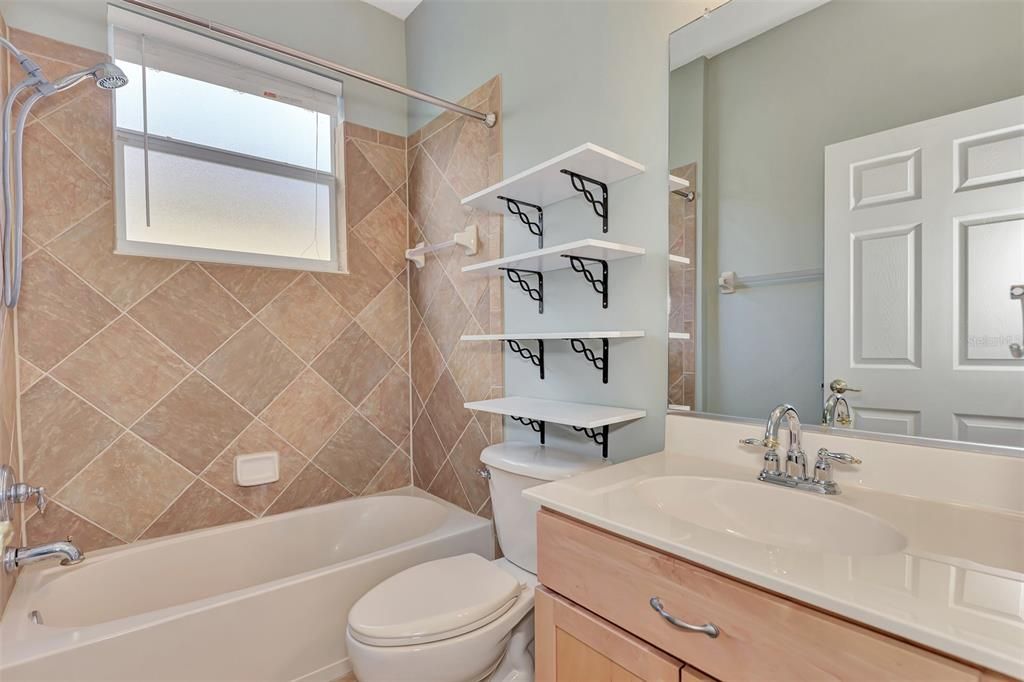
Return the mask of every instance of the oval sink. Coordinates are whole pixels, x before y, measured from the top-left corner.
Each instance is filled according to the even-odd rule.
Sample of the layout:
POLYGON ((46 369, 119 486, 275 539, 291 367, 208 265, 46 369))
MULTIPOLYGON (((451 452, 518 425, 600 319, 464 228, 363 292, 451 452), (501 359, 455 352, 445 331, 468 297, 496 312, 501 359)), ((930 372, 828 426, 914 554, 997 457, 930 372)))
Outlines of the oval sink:
POLYGON ((754 481, 749 482, 707 477, 683 476, 667 476, 648 479, 635 484, 635 491, 643 502, 670 516, 710 530, 766 544, 808 551, 852 555, 873 555, 899 552, 906 547, 906 537, 888 523, 874 516, 822 496, 754 481))

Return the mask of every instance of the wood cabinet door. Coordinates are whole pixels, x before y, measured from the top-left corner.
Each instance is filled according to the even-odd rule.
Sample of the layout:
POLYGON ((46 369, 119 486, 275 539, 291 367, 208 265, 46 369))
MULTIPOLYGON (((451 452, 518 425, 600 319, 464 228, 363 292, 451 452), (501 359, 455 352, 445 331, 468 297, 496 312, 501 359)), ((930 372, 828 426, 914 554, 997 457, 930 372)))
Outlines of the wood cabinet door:
POLYGON ((539 587, 535 594, 535 650, 537 682, 680 682, 683 663, 558 595, 539 587))

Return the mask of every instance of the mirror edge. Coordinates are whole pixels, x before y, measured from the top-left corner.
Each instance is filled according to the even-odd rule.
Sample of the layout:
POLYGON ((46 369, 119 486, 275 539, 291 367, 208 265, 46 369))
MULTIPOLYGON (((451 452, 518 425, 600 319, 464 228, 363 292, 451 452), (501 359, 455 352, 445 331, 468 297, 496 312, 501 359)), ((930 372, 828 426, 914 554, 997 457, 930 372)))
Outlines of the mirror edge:
MULTIPOLYGON (((911 436, 878 432, 856 430, 834 429, 817 424, 801 423, 802 432, 819 433, 854 439, 917 446, 982 454, 1024 458, 1024 448, 1019 448, 964 441, 959 441, 918 436, 911 436)), ((668 417, 685 417, 740 424, 749 424, 758 428, 763 428, 764 420, 760 419, 686 410, 677 410, 669 408, 666 413, 668 417)))

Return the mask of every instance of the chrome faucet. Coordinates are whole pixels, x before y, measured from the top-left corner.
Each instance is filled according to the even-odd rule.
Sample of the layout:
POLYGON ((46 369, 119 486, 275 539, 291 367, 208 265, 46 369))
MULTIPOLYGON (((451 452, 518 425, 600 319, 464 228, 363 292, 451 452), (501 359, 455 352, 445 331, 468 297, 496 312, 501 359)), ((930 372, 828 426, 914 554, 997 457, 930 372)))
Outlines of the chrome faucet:
POLYGON ((60 565, 65 566, 80 563, 85 557, 84 553, 74 545, 69 537, 67 541, 59 541, 31 547, 6 548, 4 552, 3 561, 4 572, 10 573, 22 567, 54 557, 61 557, 60 565))
MULTIPOLYGON (((54 542, 32 547, 4 547, 2 559, 4 572, 11 573, 24 566, 53 557, 61 557, 60 564, 64 566, 76 564, 82 561, 86 556, 69 538, 65 541, 54 542)), ((16 482, 15 471, 8 465, 0 465, 0 521, 9 522, 13 516, 12 504, 24 504, 29 498, 34 497, 39 514, 44 514, 47 504, 47 500, 44 488, 16 482)))
POLYGON ((848 402, 844 394, 848 392, 858 392, 861 390, 850 388, 843 379, 834 379, 829 386, 831 392, 825 403, 822 414, 822 424, 830 427, 841 426, 850 428, 853 424, 853 420, 848 402))
POLYGON ((839 494, 839 487, 832 479, 832 463, 836 461, 852 464, 860 464, 862 460, 845 453, 834 453, 825 448, 818 449, 813 478, 808 477, 806 457, 801 444, 801 427, 797 410, 790 404, 780 404, 773 409, 766 423, 764 435, 761 439, 750 438, 739 441, 744 445, 765 447, 762 470, 758 476, 758 481, 830 495, 839 494), (784 420, 789 431, 785 471, 780 466, 780 461, 777 449, 780 443, 777 437, 784 420))

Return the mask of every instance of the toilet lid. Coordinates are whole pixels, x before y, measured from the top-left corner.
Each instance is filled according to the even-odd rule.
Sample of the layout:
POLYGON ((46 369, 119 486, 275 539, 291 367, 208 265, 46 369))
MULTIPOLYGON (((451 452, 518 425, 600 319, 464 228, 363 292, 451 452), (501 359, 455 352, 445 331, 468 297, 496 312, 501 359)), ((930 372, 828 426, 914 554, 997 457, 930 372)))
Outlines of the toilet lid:
POLYGON ((478 555, 466 554, 417 565, 385 580, 365 594, 352 608, 349 615, 349 629, 355 639, 372 646, 398 646, 444 640, 477 629, 498 618, 512 607, 523 588, 517 579, 478 555))

